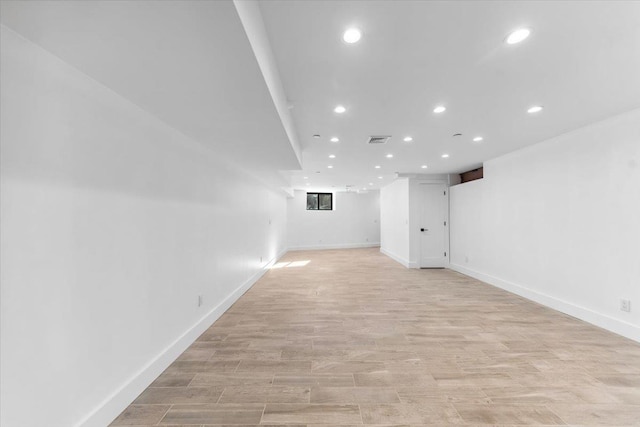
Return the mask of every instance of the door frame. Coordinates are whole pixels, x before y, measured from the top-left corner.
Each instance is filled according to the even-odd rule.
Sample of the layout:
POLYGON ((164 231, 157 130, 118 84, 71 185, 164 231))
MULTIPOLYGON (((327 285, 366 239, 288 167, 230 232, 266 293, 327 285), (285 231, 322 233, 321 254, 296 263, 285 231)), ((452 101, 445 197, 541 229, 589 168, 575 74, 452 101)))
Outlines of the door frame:
POLYGON ((450 186, 445 182, 418 182, 419 202, 418 216, 421 216, 424 207, 425 199, 423 190, 425 185, 439 185, 446 194, 443 194, 444 202, 444 217, 443 221, 447 224, 443 224, 444 229, 444 254, 441 265, 437 266, 423 266, 422 247, 422 237, 420 229, 419 229, 421 218, 419 220, 415 232, 418 233, 419 249, 418 268, 448 268, 450 257, 450 227, 449 208, 450 186))

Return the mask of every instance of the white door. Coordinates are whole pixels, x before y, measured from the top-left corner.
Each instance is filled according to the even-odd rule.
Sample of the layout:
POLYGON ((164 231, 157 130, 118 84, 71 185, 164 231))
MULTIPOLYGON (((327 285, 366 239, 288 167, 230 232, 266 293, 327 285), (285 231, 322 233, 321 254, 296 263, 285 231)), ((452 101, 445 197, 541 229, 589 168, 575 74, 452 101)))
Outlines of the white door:
POLYGON ((447 187, 443 184, 420 184, 421 201, 419 226, 420 238, 420 268, 440 268, 445 267, 447 259, 447 231, 448 233, 447 222, 448 202, 447 187))

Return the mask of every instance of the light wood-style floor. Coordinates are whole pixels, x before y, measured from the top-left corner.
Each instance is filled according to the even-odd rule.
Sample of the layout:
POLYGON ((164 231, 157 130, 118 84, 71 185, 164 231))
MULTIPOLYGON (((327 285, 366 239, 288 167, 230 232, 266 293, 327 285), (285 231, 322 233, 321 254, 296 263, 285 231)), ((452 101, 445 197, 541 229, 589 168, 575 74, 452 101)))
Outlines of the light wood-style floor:
POLYGON ((190 425, 408 425, 551 425, 640 426, 640 344, 623 338, 452 271, 406 269, 373 249, 290 252, 232 307, 118 417, 112 426, 190 425))

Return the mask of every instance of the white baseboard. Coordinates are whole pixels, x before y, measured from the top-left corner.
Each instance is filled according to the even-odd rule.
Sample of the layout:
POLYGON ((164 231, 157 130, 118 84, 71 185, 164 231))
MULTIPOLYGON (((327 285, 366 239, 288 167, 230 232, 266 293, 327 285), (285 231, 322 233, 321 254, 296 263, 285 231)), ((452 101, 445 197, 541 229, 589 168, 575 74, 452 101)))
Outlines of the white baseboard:
POLYGON ((145 389, 174 361, 204 332, 227 310, 268 271, 271 266, 287 252, 286 248, 248 280, 240 286, 165 349, 146 365, 119 389, 113 393, 80 422, 75 427, 104 427, 108 425, 145 389))
POLYGON ((334 249, 349 249, 360 248, 379 247, 381 243, 377 242, 367 242, 365 243, 359 243, 337 244, 314 245, 310 246, 294 246, 288 247, 289 251, 317 250, 334 249))
POLYGON ((457 264, 452 263, 448 266, 453 270, 528 299, 553 309, 577 318, 640 343, 640 327, 632 324, 566 301, 499 278, 470 269, 457 264))
POLYGON ((381 247, 380 252, 396 261, 404 266, 408 268, 410 268, 411 263, 407 260, 399 256, 394 253, 387 250, 381 247))

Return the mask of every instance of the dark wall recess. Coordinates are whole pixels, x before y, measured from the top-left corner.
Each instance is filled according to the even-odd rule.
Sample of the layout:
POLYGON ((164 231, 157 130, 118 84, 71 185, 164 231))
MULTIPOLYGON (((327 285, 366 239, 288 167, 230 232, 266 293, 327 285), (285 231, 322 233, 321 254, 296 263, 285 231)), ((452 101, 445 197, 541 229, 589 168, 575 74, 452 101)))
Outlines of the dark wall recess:
POLYGON ((461 181, 461 183, 463 183, 483 178, 483 167, 481 167, 476 169, 461 173, 460 175, 461 181))

